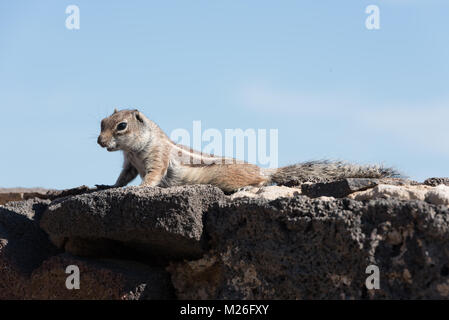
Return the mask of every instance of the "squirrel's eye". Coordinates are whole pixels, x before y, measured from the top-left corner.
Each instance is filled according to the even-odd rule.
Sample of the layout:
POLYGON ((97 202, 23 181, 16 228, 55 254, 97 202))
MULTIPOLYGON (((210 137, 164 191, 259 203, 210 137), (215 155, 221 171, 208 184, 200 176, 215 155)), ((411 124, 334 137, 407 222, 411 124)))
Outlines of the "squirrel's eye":
POLYGON ((125 130, 127 126, 127 123, 125 122, 121 122, 123 123, 119 123, 117 126, 117 130, 120 131, 125 130))

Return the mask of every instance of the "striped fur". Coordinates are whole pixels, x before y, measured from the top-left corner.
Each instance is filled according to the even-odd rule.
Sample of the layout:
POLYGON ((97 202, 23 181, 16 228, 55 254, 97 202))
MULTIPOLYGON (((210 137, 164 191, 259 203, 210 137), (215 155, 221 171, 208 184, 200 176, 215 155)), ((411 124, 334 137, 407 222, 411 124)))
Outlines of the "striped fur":
POLYGON ((398 176, 398 173, 391 169, 378 166, 363 166, 350 164, 342 162, 319 161, 300 163, 276 169, 262 169, 255 165, 231 158, 221 157, 202 153, 181 145, 175 144, 168 137, 157 125, 137 110, 116 111, 109 117, 102 120, 98 143, 110 151, 122 150, 124 154, 124 162, 123 169, 114 186, 119 187, 127 185, 139 174, 142 179, 142 186, 158 186, 165 187, 189 184, 209 184, 217 186, 226 192, 232 192, 246 186, 260 186, 272 184, 287 184, 292 180, 297 181, 332 180, 351 177, 377 178, 398 176), (118 125, 124 122, 128 123, 125 130, 119 130, 118 125))

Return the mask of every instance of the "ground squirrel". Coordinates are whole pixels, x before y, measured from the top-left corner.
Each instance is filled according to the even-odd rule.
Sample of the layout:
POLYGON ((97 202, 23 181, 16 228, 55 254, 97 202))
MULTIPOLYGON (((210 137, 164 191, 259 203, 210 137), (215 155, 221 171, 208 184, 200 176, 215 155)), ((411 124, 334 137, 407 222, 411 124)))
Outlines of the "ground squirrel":
POLYGON ((350 164, 342 162, 318 161, 301 163, 275 169, 261 168, 255 165, 234 159, 205 154, 175 143, 152 121, 143 114, 137 110, 115 110, 113 114, 101 121, 101 132, 98 138, 98 144, 110 151, 122 150, 124 154, 124 163, 122 172, 113 187, 120 187, 125 186, 139 174, 142 179, 142 186, 158 186, 165 187, 190 184, 213 184, 228 193, 233 192, 245 186, 261 186, 273 184, 279 184, 289 179, 296 179, 300 181, 307 181, 315 178, 324 179, 333 179, 353 177, 376 178, 397 176, 394 170, 377 166, 363 166, 350 164))

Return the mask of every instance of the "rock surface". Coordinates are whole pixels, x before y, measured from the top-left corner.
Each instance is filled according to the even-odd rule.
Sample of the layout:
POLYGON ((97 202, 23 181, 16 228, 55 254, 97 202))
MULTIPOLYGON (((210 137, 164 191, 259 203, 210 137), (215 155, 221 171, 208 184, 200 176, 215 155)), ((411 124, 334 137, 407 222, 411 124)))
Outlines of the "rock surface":
POLYGON ((40 224, 43 230, 50 234, 52 240, 58 247, 63 248, 68 252, 79 255, 94 256, 108 253, 119 254, 113 250, 131 250, 154 256, 160 256, 170 259, 177 259, 199 257, 203 251, 203 213, 213 205, 218 204, 225 197, 222 191, 212 186, 186 186, 188 187, 158 188, 129 187, 124 189, 113 189, 75 196, 55 201, 51 204, 43 215, 40 224))
POLYGON ((302 188, 302 194, 306 195, 309 197, 314 198, 324 196, 339 198, 344 197, 352 193, 374 187, 380 183, 378 179, 367 179, 359 178, 349 179, 350 178, 326 183, 303 184, 301 190, 302 188))
POLYGON ((357 192, 348 195, 348 198, 361 201, 380 198, 387 199, 391 198, 403 200, 419 200, 438 205, 449 205, 449 187, 444 185, 439 185, 435 187, 425 186, 427 185, 413 186, 400 186, 380 184, 369 190, 357 192))
POLYGON ((449 251, 447 247, 449 236, 449 207, 439 207, 418 201, 406 202, 395 200, 381 200, 361 202, 346 199, 338 200, 309 199, 303 196, 273 200, 247 199, 230 203, 207 215, 206 230, 211 236, 211 249, 201 260, 170 264, 169 268, 178 297, 182 299, 363 299, 370 298, 417 299, 424 298, 447 299, 449 295, 447 288, 449 281, 449 251), (381 277, 379 290, 366 290, 366 268, 370 265, 379 266, 381 277))
POLYGON ((435 186, 442 184, 445 185, 449 186, 449 178, 428 178, 430 179, 426 179, 423 183, 424 185, 435 186))
POLYGON ((125 300, 174 299, 174 294, 168 273, 162 267, 153 267, 137 262, 121 260, 93 260, 73 257, 68 254, 63 254, 52 257, 44 262, 38 269, 33 272, 30 284, 30 289, 27 298, 32 299, 83 300, 89 299, 100 300, 125 300), (66 270, 67 266, 78 266, 80 275, 80 288, 68 290, 66 286, 67 276, 66 270))
MULTIPOLYGON (((302 183, 293 189, 285 186, 249 187, 228 196, 215 187, 202 185, 167 188, 128 187, 101 191, 82 187, 62 191, 40 192, 37 199, 8 203, 0 208, 0 299, 165 299, 174 297, 182 299, 449 299, 449 189, 440 178, 433 178, 424 184, 401 179, 350 179, 302 183), (69 265, 78 265, 81 278, 81 290, 69 290, 64 286, 68 276, 64 269, 69 265), (366 268, 375 265, 380 271, 380 289, 367 289, 365 282, 368 276, 366 268)), ((35 194, 21 189, 22 194, 35 194)))
POLYGON ((93 189, 86 186, 82 186, 74 188, 63 190, 52 190, 40 188, 0 188, 0 205, 2 205, 12 201, 17 201, 33 199, 35 198, 40 199, 45 199, 52 200, 60 198, 65 197, 81 194, 96 192, 99 190, 97 188, 93 189))
POLYGON ((301 188, 292 188, 284 186, 269 186, 265 187, 247 187, 229 196, 231 200, 242 198, 260 198, 269 200, 273 200, 282 197, 290 197, 301 194, 301 188))
POLYGON ((49 190, 44 189, 40 188, 27 189, 23 188, 0 188, 0 205, 3 205, 9 202, 16 201, 20 201, 30 199, 37 197, 45 197, 45 196, 49 190))
POLYGON ((20 299, 26 296, 27 287, 31 273, 36 268, 47 258, 58 253, 58 251, 50 242, 46 234, 39 227, 39 219, 42 213, 48 205, 50 201, 46 200, 28 200, 21 202, 11 202, 4 206, 0 206, 0 299, 20 299))

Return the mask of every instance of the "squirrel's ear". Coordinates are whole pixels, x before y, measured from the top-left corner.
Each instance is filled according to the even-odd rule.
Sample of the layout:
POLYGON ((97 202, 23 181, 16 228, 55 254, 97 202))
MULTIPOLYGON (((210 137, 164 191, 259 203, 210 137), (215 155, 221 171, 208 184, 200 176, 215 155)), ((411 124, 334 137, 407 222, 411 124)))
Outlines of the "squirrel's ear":
POLYGON ((114 109, 114 114, 118 112, 117 108, 114 109))
POLYGON ((136 108, 134 111, 134 114, 136 118, 139 122, 144 123, 144 120, 142 115, 136 108))

